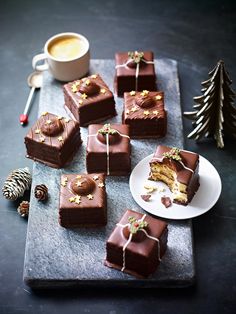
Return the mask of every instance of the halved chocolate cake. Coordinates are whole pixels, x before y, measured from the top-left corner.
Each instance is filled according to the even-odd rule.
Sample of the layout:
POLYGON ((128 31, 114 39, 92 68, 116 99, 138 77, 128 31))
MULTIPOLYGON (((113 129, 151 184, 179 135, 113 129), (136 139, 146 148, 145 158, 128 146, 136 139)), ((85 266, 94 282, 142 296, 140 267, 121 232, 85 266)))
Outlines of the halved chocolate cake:
POLYGON ((156 181, 162 181, 167 184, 173 194, 173 202, 184 205, 187 205, 192 199, 199 187, 199 176, 198 172, 199 168, 199 155, 195 153, 189 151, 183 150, 176 148, 172 148, 165 146, 159 145, 150 163, 150 174, 149 179, 156 181))

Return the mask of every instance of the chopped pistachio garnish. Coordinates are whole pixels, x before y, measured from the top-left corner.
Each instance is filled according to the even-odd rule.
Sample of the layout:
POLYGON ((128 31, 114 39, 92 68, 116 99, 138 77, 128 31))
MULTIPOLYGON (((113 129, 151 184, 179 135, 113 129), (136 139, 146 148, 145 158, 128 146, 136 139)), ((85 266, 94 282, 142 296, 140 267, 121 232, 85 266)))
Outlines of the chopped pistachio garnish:
POLYGON ((117 134, 117 130, 111 128, 111 126, 109 122, 108 124, 104 124, 104 126, 100 129, 98 131, 99 134, 106 135, 106 134, 111 135, 117 134))
POLYGON ((180 149, 175 147, 174 147, 168 152, 163 153, 163 155, 164 157, 178 161, 181 161, 182 159, 180 155, 180 149))
POLYGON ((143 57, 144 57, 144 53, 141 51, 142 52, 135 51, 133 52, 128 52, 128 56, 136 63, 140 63, 143 57))
POLYGON ((148 225, 147 221, 143 220, 145 221, 140 221, 135 218, 136 217, 130 216, 128 219, 130 226, 129 225, 129 230, 131 234, 135 234, 142 229, 146 228, 148 225))

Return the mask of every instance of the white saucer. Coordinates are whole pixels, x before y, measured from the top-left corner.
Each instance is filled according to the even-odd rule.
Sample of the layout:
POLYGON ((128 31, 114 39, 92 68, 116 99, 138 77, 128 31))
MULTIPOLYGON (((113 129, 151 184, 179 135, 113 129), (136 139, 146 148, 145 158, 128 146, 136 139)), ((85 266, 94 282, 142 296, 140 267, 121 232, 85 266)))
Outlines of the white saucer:
POLYGON ((200 186, 192 200, 187 206, 179 205, 174 203, 167 209, 161 202, 161 196, 169 196, 171 199, 171 193, 167 185, 161 182, 156 182, 148 180, 150 169, 149 163, 153 155, 153 153, 139 162, 133 170, 131 174, 129 183, 132 196, 139 206, 140 206, 146 211, 156 216, 169 219, 187 219, 199 216, 205 213, 213 207, 217 201, 221 193, 222 186, 220 176, 215 168, 208 160, 201 156, 199 160, 199 166, 200 186), (154 191, 152 194, 151 199, 147 202, 140 197, 148 190, 143 189, 145 184, 158 187, 162 187, 166 190, 163 192, 154 191))

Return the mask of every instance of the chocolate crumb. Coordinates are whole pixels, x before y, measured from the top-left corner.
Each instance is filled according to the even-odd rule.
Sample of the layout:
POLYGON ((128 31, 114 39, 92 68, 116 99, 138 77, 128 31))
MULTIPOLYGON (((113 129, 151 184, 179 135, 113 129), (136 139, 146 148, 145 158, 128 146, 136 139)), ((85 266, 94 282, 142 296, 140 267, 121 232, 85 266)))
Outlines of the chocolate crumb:
POLYGON ((141 195, 141 197, 144 201, 148 202, 151 197, 151 195, 149 194, 145 194, 147 195, 141 195))
POLYGON ((167 208, 171 206, 172 204, 172 202, 170 198, 165 196, 163 196, 162 198, 161 196, 161 201, 163 205, 167 208))

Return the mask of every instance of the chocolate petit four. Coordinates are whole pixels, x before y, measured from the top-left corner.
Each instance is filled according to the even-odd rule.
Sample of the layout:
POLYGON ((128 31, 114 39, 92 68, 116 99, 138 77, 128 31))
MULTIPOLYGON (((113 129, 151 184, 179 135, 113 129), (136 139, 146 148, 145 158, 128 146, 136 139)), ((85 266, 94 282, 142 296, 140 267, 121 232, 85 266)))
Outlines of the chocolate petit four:
POLYGON ((43 163, 49 166, 56 168, 60 168, 66 165, 73 157, 76 152, 80 146, 82 142, 81 140, 79 123, 70 119, 55 115, 50 113, 44 112, 33 126, 28 133, 25 138, 25 143, 27 151, 27 157, 32 159, 43 163))
POLYGON ((164 106, 164 92, 149 92, 148 90, 144 90, 141 92, 137 92, 133 91, 124 93, 124 102, 123 123, 130 125, 130 138, 154 138, 163 137, 166 135, 167 125, 167 115, 164 106))
POLYGON ((163 221, 154 218, 145 214, 142 214, 131 210, 127 210, 117 225, 107 241, 106 246, 106 256, 105 265, 122 271, 140 278, 145 278, 155 272, 159 263, 167 248, 167 239, 168 233, 167 224, 163 221))
POLYGON ((100 76, 98 75, 92 75, 82 79, 72 82, 65 84, 63 89, 64 93, 65 105, 69 110, 78 122, 79 120, 80 126, 85 126, 89 124, 105 120, 116 115, 114 96, 100 76))
POLYGON ((97 227, 106 225, 107 221, 107 205, 105 185, 105 179, 103 174, 97 174, 65 174, 61 176, 61 182, 59 206, 59 222, 62 227, 97 227))
POLYGON ((149 179, 156 181, 162 181, 167 184, 173 194, 173 202, 183 205, 187 205, 192 199, 199 187, 199 176, 198 172, 199 168, 199 155, 195 153, 187 151, 160 145, 157 149, 150 163, 150 174, 149 179))
POLYGON ((149 51, 140 52, 137 51, 133 52, 120 52, 116 53, 115 57, 116 71, 114 84, 114 88, 118 96, 123 96, 123 92, 128 92, 132 90, 141 91, 145 89, 155 91, 157 90, 156 81, 156 76, 155 72, 153 52, 149 51))
POLYGON ((113 124, 112 125, 108 124, 103 125, 97 124, 89 125, 88 134, 87 151, 86 160, 87 172, 89 173, 96 172, 101 173, 105 173, 108 175, 126 175, 130 173, 131 169, 131 161, 130 152, 131 154, 129 131, 129 126, 125 125, 113 124))

